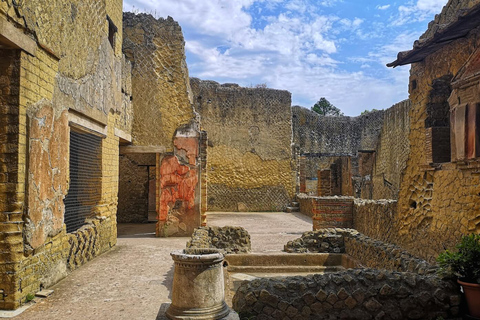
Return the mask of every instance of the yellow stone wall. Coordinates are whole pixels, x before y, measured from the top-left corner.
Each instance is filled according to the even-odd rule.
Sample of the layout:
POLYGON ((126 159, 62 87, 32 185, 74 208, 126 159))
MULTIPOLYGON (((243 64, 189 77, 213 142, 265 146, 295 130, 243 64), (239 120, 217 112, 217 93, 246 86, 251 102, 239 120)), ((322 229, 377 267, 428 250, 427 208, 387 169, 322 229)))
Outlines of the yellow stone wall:
MULTIPOLYGON (((119 139, 114 128, 119 128, 127 135, 131 133, 131 98, 130 65, 122 60, 122 0, 82 0, 24 1, 22 6, 16 10, 9 0, 0 2, 0 18, 8 20, 38 44, 34 56, 21 50, 13 51, 16 55, 17 70, 2 69, 0 76, 17 77, 18 86, 12 85, 6 88, 12 97, 9 104, 0 99, 3 107, 0 115, 8 120, 0 128, 1 138, 5 143, 0 150, 0 309, 14 309, 24 303, 28 294, 35 293, 42 287, 51 286, 76 268, 115 245, 116 241, 116 217, 118 178, 119 139), (65 225, 49 233, 39 233, 40 244, 23 236, 42 226, 31 223, 31 217, 42 208, 31 207, 27 191, 31 183, 27 163, 39 154, 30 154, 31 118, 41 114, 43 106, 47 106, 45 110, 52 108, 56 119, 68 112, 95 126, 103 128, 106 136, 102 141, 102 165, 101 200, 95 211, 95 216, 88 220, 86 225, 74 233, 66 233, 65 225), (107 13, 118 29, 114 49, 109 44, 107 13), (84 97, 92 97, 86 103, 84 97)), ((55 148, 68 151, 69 141, 56 141, 55 148)), ((62 189, 68 187, 68 174, 64 174, 59 182, 62 189)), ((2 62, 8 55, 2 51, 2 62)), ((45 177, 39 177, 40 181, 47 182, 45 177)), ((60 167, 53 167, 48 170, 59 170, 60 167)))
POLYGON ((433 80, 449 74, 455 76, 480 44, 478 31, 473 31, 468 37, 457 40, 447 45, 421 62, 412 65, 411 70, 410 82, 415 80, 417 84, 416 89, 410 88, 410 98, 412 105, 410 112, 410 153, 401 185, 398 206, 398 217, 395 227, 398 231, 397 242, 414 253, 432 261, 445 248, 451 248, 464 234, 480 232, 480 198, 479 191, 480 179, 478 162, 472 161, 469 166, 461 163, 446 163, 436 167, 429 166, 425 149, 426 142, 425 123, 428 99, 433 80))
POLYGON ((157 19, 148 14, 137 14, 125 12, 124 17, 124 29, 123 50, 128 60, 132 61, 132 90, 134 98, 134 115, 132 133, 132 143, 136 146, 164 146, 167 152, 173 152, 173 139, 178 128, 188 124, 195 118, 190 97, 191 92, 185 54, 185 44, 181 28, 171 17, 165 19, 161 18, 157 19))
POLYGON ((292 118, 290 93, 285 91, 261 88, 243 88, 233 84, 221 85, 213 81, 204 81, 192 77, 191 81, 195 110, 200 114, 202 130, 208 133, 207 164, 207 211, 283 211, 295 195, 295 176, 292 155, 292 118))

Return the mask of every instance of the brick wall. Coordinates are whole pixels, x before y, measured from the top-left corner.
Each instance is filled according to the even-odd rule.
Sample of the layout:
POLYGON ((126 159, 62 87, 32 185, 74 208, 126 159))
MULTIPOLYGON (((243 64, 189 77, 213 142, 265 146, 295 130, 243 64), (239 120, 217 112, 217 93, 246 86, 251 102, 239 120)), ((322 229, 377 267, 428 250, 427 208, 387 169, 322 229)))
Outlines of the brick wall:
POLYGON ((331 186, 331 170, 319 170, 318 173, 318 184, 317 195, 321 197, 331 196, 332 195, 331 186))
POLYGON ((25 155, 20 153, 19 147, 20 131, 19 119, 21 115, 19 105, 21 52, 14 50, 1 50, 2 59, 0 59, 0 90, 5 93, 0 96, 0 109, 2 121, 1 133, 2 145, 0 149, 1 166, 0 201, 1 215, 0 232, 2 236, 0 243, 1 252, 0 267, 1 285, 0 308, 7 309, 16 307, 14 300, 8 297, 13 297, 18 290, 18 264, 23 254, 23 243, 22 232, 23 222, 22 218, 25 195, 24 188, 25 170, 25 155))

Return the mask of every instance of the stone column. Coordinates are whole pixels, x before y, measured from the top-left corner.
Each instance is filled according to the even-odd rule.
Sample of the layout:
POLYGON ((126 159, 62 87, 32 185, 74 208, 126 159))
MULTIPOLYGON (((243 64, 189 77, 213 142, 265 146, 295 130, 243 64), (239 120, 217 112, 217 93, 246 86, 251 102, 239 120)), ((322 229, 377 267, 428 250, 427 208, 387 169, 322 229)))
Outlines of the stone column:
POLYGON ((192 320, 196 319, 209 320, 214 320, 223 318, 229 315, 230 311, 224 300, 224 281, 222 263, 224 258, 223 254, 214 249, 188 249, 171 252, 175 265, 172 292, 172 303, 166 313, 167 318, 174 320, 192 320))

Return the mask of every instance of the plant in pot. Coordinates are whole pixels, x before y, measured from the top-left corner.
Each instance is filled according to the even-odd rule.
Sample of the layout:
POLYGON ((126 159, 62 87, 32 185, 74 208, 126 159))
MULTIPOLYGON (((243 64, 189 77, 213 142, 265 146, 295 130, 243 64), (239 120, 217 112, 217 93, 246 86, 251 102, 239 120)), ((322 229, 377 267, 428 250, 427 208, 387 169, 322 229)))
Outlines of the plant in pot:
POLYGON ((471 234, 462 237, 460 243, 456 245, 456 251, 451 251, 447 250, 439 255, 437 259, 439 270, 439 274, 444 277, 453 278, 457 277, 457 282, 462 286, 467 302, 470 315, 480 319, 480 234, 471 234))

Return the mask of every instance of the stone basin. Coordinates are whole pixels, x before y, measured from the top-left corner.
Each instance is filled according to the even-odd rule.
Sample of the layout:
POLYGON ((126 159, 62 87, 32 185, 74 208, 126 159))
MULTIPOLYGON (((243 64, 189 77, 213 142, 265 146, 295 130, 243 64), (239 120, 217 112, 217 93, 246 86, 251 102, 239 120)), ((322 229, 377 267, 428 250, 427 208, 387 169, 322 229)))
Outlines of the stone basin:
POLYGON ((226 256, 223 264, 224 268, 225 284, 225 298, 226 302, 230 307, 233 296, 240 285, 243 281, 247 280, 251 281, 257 278, 272 277, 294 276, 299 275, 303 276, 311 274, 320 274, 328 272, 335 272, 351 268, 361 267, 360 263, 347 254, 325 253, 254 253, 250 254, 232 254, 226 256))

